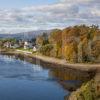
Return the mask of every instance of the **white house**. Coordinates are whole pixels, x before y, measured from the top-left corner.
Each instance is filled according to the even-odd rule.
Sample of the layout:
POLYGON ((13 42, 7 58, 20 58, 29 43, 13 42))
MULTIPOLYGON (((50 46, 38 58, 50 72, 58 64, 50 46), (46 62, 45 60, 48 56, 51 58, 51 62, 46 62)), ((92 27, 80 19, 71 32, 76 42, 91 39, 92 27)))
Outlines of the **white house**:
POLYGON ((12 46, 10 47, 15 49, 21 47, 17 44, 13 44, 15 45, 12 46))
POLYGON ((29 45, 27 41, 25 41, 24 44, 24 49, 28 49, 28 45, 29 45))
POLYGON ((36 52, 37 50, 35 46, 33 48, 33 52, 36 52))
POLYGON ((30 43, 26 41, 24 43, 24 49, 26 49, 33 48, 32 43, 30 43))

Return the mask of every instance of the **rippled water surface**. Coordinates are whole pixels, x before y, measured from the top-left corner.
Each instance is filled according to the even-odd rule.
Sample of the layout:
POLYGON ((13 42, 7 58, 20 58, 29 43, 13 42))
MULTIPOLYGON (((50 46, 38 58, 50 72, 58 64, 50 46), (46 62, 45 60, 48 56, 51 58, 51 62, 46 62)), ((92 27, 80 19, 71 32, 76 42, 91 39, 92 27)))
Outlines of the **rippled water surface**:
POLYGON ((0 100, 64 100, 65 97, 66 99, 66 94, 67 96, 69 92, 60 84, 59 79, 59 78, 54 77, 53 72, 49 69, 45 69, 41 66, 39 65, 31 64, 27 62, 19 60, 17 60, 14 58, 6 56, 0 56, 0 100))

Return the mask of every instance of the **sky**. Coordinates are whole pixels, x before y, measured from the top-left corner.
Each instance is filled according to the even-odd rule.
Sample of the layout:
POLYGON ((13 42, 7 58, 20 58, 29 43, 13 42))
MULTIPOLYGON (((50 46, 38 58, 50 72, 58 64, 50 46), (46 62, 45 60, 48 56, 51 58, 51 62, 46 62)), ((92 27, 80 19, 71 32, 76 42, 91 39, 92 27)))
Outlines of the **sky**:
POLYGON ((47 30, 57 28, 61 28, 61 29, 68 26, 70 26, 83 24, 90 25, 95 24, 100 26, 100 0, 0 0, 0 33, 4 34, 7 33, 12 33, 10 34, 16 33, 29 31, 36 30, 47 30))

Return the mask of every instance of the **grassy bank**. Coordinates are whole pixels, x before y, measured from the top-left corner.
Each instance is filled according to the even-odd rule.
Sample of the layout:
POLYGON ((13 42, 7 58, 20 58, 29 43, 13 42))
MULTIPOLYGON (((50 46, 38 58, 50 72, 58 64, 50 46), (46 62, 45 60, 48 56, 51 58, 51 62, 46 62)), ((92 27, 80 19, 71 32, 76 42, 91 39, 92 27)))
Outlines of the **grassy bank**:
POLYGON ((95 75, 95 77, 88 82, 82 85, 81 88, 80 88, 76 91, 71 94, 68 100, 100 100, 100 73, 99 73, 95 75))

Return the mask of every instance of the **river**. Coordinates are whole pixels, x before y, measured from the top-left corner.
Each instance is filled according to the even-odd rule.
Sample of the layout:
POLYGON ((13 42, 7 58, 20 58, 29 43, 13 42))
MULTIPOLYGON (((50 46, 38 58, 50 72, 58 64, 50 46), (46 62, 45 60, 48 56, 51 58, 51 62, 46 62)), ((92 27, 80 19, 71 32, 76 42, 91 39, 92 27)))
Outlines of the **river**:
POLYGON ((70 93, 69 89, 73 87, 73 84, 75 84, 79 85, 81 82, 82 81, 72 79, 66 74, 65 70, 60 70, 56 69, 46 68, 40 65, 39 66, 39 61, 37 65, 36 64, 32 64, 28 62, 17 59, 13 56, 14 57, 8 56, 1 56, 0 54, 0 100, 65 100, 65 99, 70 93))

